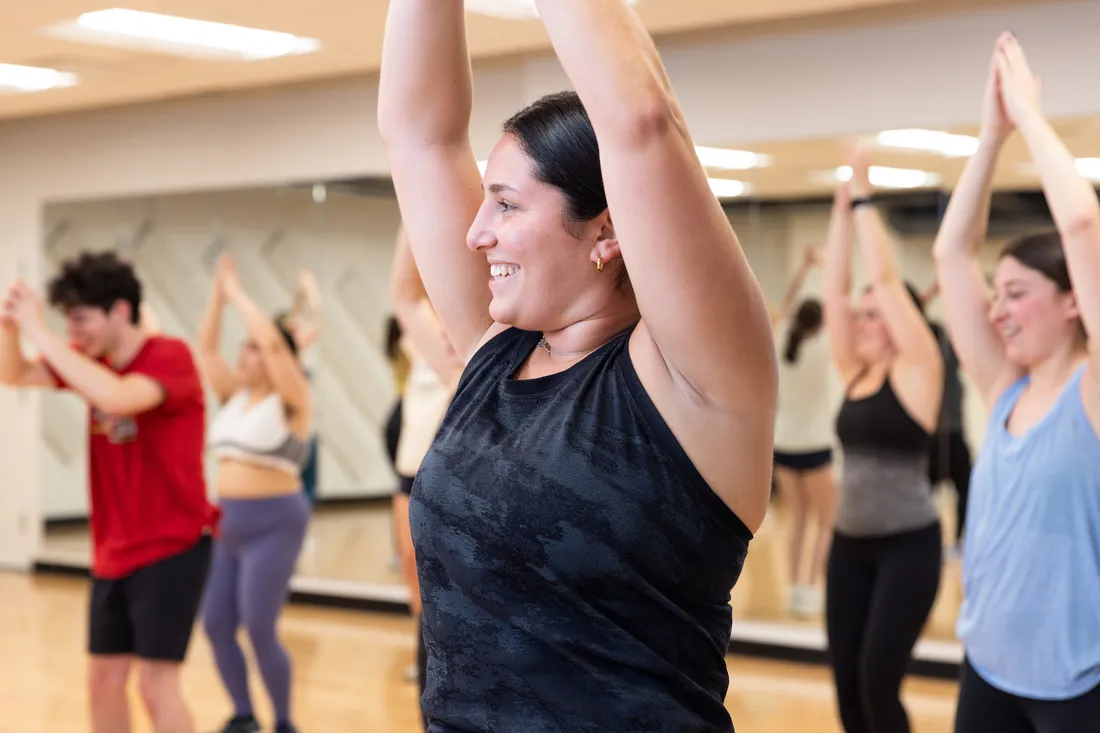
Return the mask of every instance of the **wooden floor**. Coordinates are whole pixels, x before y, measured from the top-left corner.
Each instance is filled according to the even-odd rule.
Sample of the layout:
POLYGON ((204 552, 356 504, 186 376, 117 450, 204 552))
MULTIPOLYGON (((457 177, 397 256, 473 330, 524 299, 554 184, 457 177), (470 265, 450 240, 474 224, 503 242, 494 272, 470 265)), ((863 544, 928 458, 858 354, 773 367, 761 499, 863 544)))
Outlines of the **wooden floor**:
MULTIPOLYGON (((281 632, 295 665, 294 692, 295 715, 302 733, 365 731, 384 733, 414 733, 419 731, 415 685, 404 682, 401 673, 414 659, 413 625, 409 618, 291 605, 282 619, 281 632)), ((73 578, 0 573, 0 649, 4 650, 0 676, 0 730, 22 733, 88 733, 84 685, 87 581, 73 578)), ((829 675, 824 668, 731 657, 728 664, 732 680, 727 701, 738 733, 839 733, 829 675)), ((227 716, 227 704, 204 636, 197 632, 184 674, 184 686, 200 733, 216 731, 227 716)), ((954 683, 919 679, 907 681, 904 695, 915 733, 946 733, 951 730, 957 689, 954 683)), ((271 723, 259 678, 253 680, 256 704, 264 722, 271 723)), ((150 733, 145 719, 138 715, 133 733, 150 733)))
MULTIPOLYGON (((319 507, 312 518, 309 533, 298 564, 298 574, 303 577, 404 588, 402 578, 393 559, 394 548, 388 504, 372 504, 364 507, 334 505, 319 507)), ((787 552, 790 523, 783 503, 777 500, 770 506, 767 519, 753 540, 743 573, 734 591, 731 603, 736 619, 787 623, 804 626, 822 626, 822 618, 796 619, 787 612, 787 552)), ((955 641, 954 629, 961 598, 961 568, 958 562, 945 563, 939 595, 924 635, 928 639, 955 641)), ((88 529, 78 526, 47 530, 45 548, 51 557, 73 557, 87 563, 89 555, 88 529)), ((937 494, 946 533, 953 532, 953 493, 942 491, 937 494)))

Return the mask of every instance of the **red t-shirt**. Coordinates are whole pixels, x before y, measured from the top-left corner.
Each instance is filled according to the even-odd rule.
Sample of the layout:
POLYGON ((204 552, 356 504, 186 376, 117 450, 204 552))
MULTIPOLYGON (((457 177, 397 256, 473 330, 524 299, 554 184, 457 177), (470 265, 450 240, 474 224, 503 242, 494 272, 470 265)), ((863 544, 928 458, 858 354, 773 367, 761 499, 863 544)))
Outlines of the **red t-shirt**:
MULTIPOLYGON (((93 537, 93 575, 103 578, 119 578, 192 547, 205 533, 214 532, 220 512, 208 501, 203 468, 205 429, 205 402, 200 377, 188 346, 178 339, 155 335, 147 340, 135 357, 118 374, 142 374, 161 384, 166 398, 157 408, 134 416, 111 416, 94 407, 89 410, 90 523, 93 537)), ((64 388, 68 385, 54 372, 57 387, 64 388)))

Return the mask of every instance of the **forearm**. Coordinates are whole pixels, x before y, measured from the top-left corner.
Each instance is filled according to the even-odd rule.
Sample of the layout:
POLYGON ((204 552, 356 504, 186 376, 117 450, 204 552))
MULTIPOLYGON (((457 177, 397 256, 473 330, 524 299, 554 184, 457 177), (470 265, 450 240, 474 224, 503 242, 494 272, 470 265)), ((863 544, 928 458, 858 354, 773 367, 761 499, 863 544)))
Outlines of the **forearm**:
POLYGON ((386 23, 379 94, 378 115, 380 130, 387 144, 409 141, 419 146, 454 143, 468 141, 473 98, 472 75, 467 48, 463 0, 391 0, 386 23))
POLYGON ((656 47, 633 11, 621 0, 536 0, 539 12, 560 61, 584 104, 602 145, 620 140, 636 141, 638 136, 663 129, 675 121, 682 130, 683 125, 656 47))
POLYGON ((842 202, 833 206, 828 229, 825 252, 824 287, 826 294, 835 297, 847 298, 850 292, 850 262, 851 212, 846 208, 847 202, 842 202))
POLYGON ((250 337, 256 341, 261 348, 276 345, 282 340, 282 336, 272 319, 241 289, 237 288, 228 295, 231 304, 240 316, 250 337))
POLYGON ((208 303, 200 329, 199 338, 199 347, 201 352, 205 354, 218 353, 220 348, 221 327, 223 308, 222 302, 216 295, 212 295, 208 303))
POLYGON ((999 140, 991 138, 982 138, 977 150, 967 163, 950 199, 934 245, 935 258, 963 257, 972 258, 977 256, 977 252, 986 235, 992 195, 992 182, 997 160, 1003 143, 999 140))
POLYGON ((1093 186, 1077 172, 1075 159, 1045 117, 1037 113, 1019 122, 1018 128, 1030 152, 1037 169, 1056 226, 1063 237, 1084 227, 1096 227, 1100 221, 1100 204, 1093 186))
POLYGON ((810 269, 810 264, 803 263, 789 284, 782 304, 783 311, 787 312, 793 309, 799 294, 800 293, 810 269))
POLYGON ((69 344, 49 331, 43 325, 27 332, 27 337, 35 347, 42 359, 61 379, 73 391, 83 396, 91 405, 108 413, 117 413, 123 398, 124 386, 122 377, 115 372, 72 348, 69 344))
POLYGON ((5 324, 0 327, 0 382, 10 385, 16 383, 27 368, 28 362, 22 351, 18 327, 5 324))

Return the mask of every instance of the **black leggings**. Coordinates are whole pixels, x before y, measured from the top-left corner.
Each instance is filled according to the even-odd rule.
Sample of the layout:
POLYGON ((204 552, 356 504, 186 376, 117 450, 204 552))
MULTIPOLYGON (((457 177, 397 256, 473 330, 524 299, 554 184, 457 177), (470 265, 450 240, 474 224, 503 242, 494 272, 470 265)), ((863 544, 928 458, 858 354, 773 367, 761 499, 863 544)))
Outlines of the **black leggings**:
POLYGON ((900 699, 900 689, 914 646, 933 607, 940 582, 942 543, 940 524, 929 527, 879 538, 854 538, 835 532, 827 569, 826 618, 830 662, 834 676, 841 720, 846 733, 909 733, 909 719, 900 699))
POLYGON ((958 496, 956 515, 956 541, 961 540, 965 525, 969 486, 972 468, 971 454, 967 443, 961 431, 940 432, 934 436, 929 465, 929 479, 933 487, 942 480, 950 479, 954 485, 958 496))
POLYGON ((954 733, 1090 733, 1100 728, 1100 686, 1078 697, 1063 701, 1041 701, 1014 696, 993 687, 978 675, 967 658, 964 662, 961 674, 959 699, 954 733))

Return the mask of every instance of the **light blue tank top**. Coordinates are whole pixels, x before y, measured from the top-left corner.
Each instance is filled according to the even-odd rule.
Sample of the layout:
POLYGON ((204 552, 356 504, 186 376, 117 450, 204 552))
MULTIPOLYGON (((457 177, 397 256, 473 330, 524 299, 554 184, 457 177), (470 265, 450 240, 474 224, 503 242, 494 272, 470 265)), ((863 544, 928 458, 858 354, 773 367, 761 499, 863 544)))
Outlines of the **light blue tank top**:
POLYGON ((1007 693, 1038 700, 1064 700, 1084 694, 1100 683, 1100 441, 1087 416, 1080 392, 1085 366, 1077 370, 1048 414, 1022 436, 1011 436, 1005 425, 1029 379, 1025 377, 1009 388, 994 406, 985 440, 972 472, 963 564, 964 598, 956 631, 974 668, 988 683, 1007 693))

